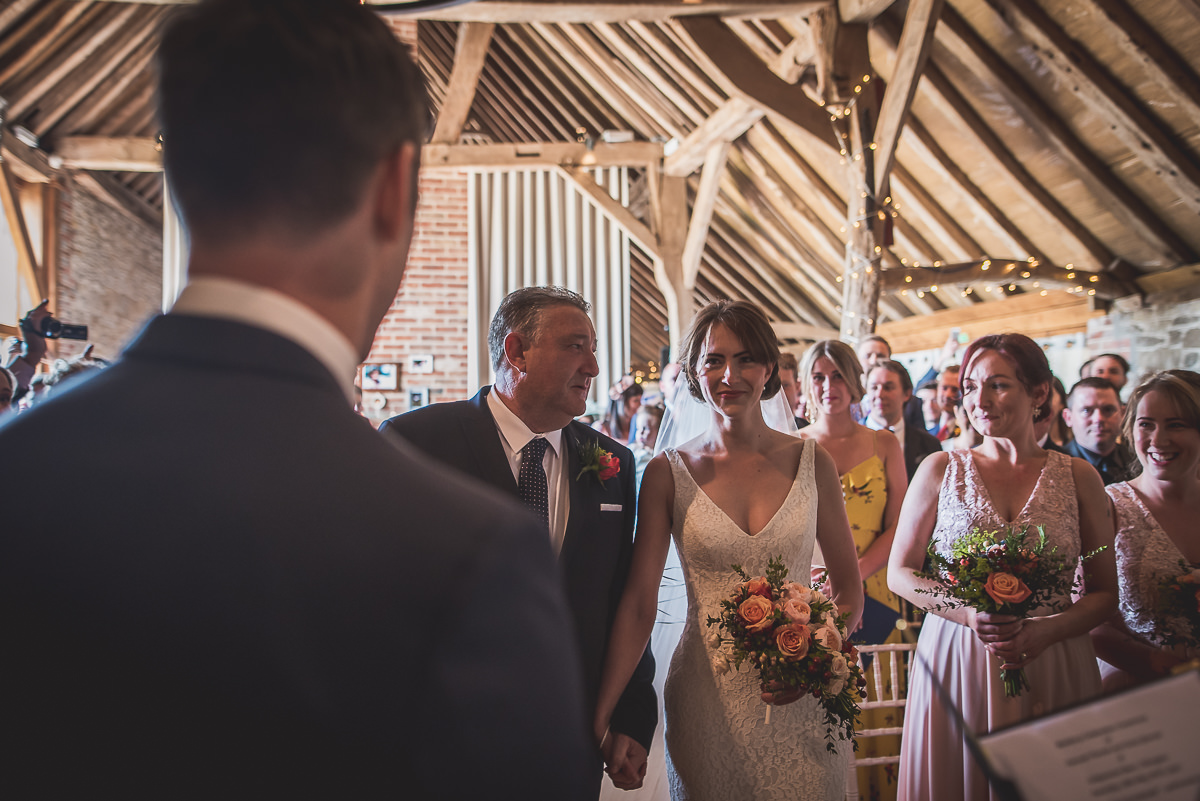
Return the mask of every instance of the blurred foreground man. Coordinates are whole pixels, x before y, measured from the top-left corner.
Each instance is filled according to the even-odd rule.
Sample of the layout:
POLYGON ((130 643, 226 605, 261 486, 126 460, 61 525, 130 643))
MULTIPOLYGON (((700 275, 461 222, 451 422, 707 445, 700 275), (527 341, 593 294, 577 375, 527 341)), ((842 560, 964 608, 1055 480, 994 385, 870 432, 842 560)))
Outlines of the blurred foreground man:
POLYGON ((352 413, 351 380, 400 284, 413 228, 419 149, 429 119, 419 72, 385 25, 360 3, 343 0, 213 0, 178 11, 162 38, 159 97, 168 178, 191 239, 190 284, 170 314, 154 318, 113 367, 0 427, 0 481, 8 490, 0 565, 5 769, 0 784, 9 798, 580 798, 590 761, 580 670, 550 545, 524 508, 384 440, 352 413))

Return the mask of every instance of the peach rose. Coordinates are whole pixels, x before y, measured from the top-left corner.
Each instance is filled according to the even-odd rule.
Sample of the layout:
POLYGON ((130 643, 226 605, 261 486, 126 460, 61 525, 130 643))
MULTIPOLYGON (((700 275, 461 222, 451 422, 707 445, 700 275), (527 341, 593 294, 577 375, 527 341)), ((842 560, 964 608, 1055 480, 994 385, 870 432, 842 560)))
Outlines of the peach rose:
POLYGON ((790 623, 779 627, 776 632, 776 644, 784 658, 788 661, 797 661, 805 657, 809 651, 810 633, 808 627, 798 623, 790 623))
POLYGON ((781 609, 783 613, 788 620, 794 623, 807 624, 810 620, 812 611, 810 605, 804 602, 793 598, 789 598, 783 602, 781 609))
POLYGON ((738 606, 738 616, 746 626, 747 630, 753 632, 761 632, 771 624, 771 616, 774 608, 771 602, 759 595, 751 595, 738 606))
POLYGON ((840 695, 844 688, 847 680, 835 676, 829 680, 825 688, 827 694, 832 697, 840 695))
POLYGON ((834 676, 844 680, 849 678, 851 672, 847 659, 839 653, 834 655, 831 661, 830 669, 834 676))
POLYGON ((744 584, 746 591, 752 595, 758 595, 767 598, 771 598, 771 588, 765 577, 757 577, 751 579, 744 584))
POLYGON ((793 582, 788 582, 783 585, 781 589, 781 597, 785 599, 792 599, 809 604, 812 602, 813 591, 809 587, 793 582))
POLYGON ((998 604, 1013 603, 1019 603, 1027 599, 1031 594, 1031 590, 1019 579, 1011 574, 997 571, 988 575, 984 589, 998 604))
POLYGON ((813 637, 823 646, 827 649, 835 653, 840 651, 843 642, 841 634, 832 626, 822 626, 813 633, 813 637))

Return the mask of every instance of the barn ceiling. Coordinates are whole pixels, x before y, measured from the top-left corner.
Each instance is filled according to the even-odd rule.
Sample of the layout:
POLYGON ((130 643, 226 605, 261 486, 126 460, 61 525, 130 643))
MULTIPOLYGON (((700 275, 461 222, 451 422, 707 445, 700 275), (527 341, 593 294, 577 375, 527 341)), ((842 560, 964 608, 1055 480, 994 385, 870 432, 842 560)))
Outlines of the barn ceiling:
MULTIPOLYGON (((914 67, 910 35, 924 9, 937 15, 896 140, 887 198, 873 198, 886 219, 878 323, 1052 287, 1111 296, 1136 290, 1136 279, 1196 263, 1200 245, 1200 12, 1199 0, 925 0, 810 2, 513 3, 482 0, 419 13, 417 51, 436 106, 462 118, 448 144, 580 142, 593 146, 618 137, 661 144, 676 173, 688 171, 688 197, 712 212, 695 282, 698 301, 730 296, 754 299, 801 339, 840 327, 849 230, 858 219, 849 182, 856 148, 835 119, 846 104, 831 103, 840 90, 879 100, 914 67), (702 176, 706 144, 730 141, 722 170, 702 176), (480 62, 474 94, 464 103, 454 66, 480 62), (861 75, 848 75, 847 41, 863 49, 861 75)), ((170 4, 49 0, 9 0, 0 7, 0 95, 6 103, 0 143, 16 177, 65 169, 118 207, 151 221, 162 212, 162 181, 154 171, 82 170, 69 151, 74 136, 154 138, 152 52, 170 4)), ((653 253, 634 252, 634 361, 654 360, 666 338, 667 305, 655 277, 653 253)), ((658 170, 632 164, 637 183, 629 212, 653 230, 658 170)))

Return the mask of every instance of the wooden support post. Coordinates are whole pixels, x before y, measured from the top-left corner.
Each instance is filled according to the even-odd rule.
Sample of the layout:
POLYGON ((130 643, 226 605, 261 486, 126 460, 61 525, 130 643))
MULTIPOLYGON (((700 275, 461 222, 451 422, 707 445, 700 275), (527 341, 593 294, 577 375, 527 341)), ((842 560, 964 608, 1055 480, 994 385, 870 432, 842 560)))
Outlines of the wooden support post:
POLYGON ((659 238, 659 254, 654 260, 654 272, 655 280, 666 301, 668 330, 668 337, 672 360, 678 358, 681 337, 694 312, 694 296, 695 276, 689 286, 684 265, 684 251, 689 222, 687 203, 687 183, 685 178, 664 176, 661 181, 662 196, 660 204, 662 216, 659 238))

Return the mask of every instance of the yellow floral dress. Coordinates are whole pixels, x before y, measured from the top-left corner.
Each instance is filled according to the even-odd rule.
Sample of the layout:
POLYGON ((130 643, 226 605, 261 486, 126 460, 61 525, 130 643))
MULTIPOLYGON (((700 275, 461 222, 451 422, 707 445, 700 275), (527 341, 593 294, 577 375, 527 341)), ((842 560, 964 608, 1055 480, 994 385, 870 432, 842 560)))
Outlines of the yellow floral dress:
MULTIPOLYGON (((845 505, 858 555, 862 556, 883 531, 883 521, 887 500, 886 474, 883 459, 873 454, 841 477, 845 505)), ((869 801, 896 799, 896 765, 858 767, 859 796, 869 801)), ((887 588, 886 567, 864 581, 865 594, 896 611, 900 611, 900 599, 887 588)), ((898 736, 868 738, 860 741, 857 756, 861 758, 899 754, 900 740, 898 736)), ((898 710, 881 709, 863 712, 861 719, 863 726, 870 728, 902 726, 902 717, 898 710)), ((876 700, 874 672, 881 666, 875 661, 866 672, 868 700, 876 700)), ((884 642, 891 643, 902 641, 897 629, 884 642)), ((890 690, 891 676, 884 676, 885 692, 890 690)))

